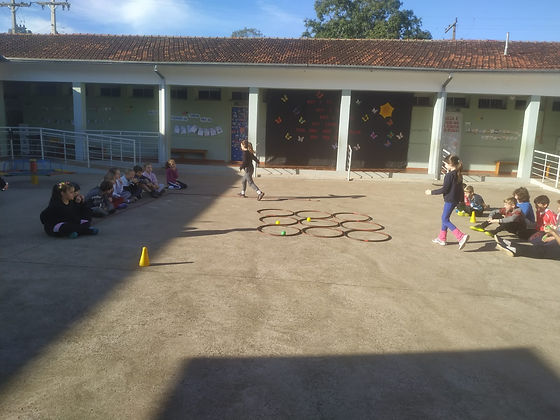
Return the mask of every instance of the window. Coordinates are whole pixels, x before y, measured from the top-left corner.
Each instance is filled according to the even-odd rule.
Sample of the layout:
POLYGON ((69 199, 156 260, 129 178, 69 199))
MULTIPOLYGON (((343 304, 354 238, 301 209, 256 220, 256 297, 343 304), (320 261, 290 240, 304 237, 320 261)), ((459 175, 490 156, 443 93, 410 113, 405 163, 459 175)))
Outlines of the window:
POLYGON ((468 102, 466 98, 467 97, 448 97, 446 102, 446 106, 448 107, 463 108, 468 108, 469 106, 468 102))
POLYGON ((186 88, 172 88, 171 91, 171 99, 178 99, 187 100, 188 98, 188 89, 186 88))
POLYGON ((42 84, 39 84, 37 87, 38 96, 56 96, 57 94, 56 84, 50 83, 46 83, 42 84))
POLYGON ((552 106, 552 111, 560 111, 560 100, 555 100, 557 101, 553 101, 552 106))
POLYGON ((136 98, 153 98, 154 96, 154 92, 153 88, 133 88, 132 92, 132 96, 136 98))
POLYGON ((516 100, 515 103, 515 109, 518 110, 525 110, 527 106, 527 100, 516 100))
POLYGON ((120 97, 121 95, 121 91, 120 87, 101 87, 100 90, 100 96, 107 97, 120 97))
POLYGON ((503 99, 489 98, 480 98, 478 102, 478 108, 483 109, 506 109, 506 103, 503 99))
POLYGON ((432 102, 430 97, 426 96, 415 96, 413 102, 413 106, 428 106, 426 107, 432 106, 432 102))
POLYGON ((248 92, 238 91, 233 91, 232 94, 231 99, 234 100, 248 100, 249 96, 249 94, 248 92))
POLYGON ((217 88, 213 88, 215 89, 202 89, 198 91, 198 99, 201 100, 221 100, 221 89, 217 88))

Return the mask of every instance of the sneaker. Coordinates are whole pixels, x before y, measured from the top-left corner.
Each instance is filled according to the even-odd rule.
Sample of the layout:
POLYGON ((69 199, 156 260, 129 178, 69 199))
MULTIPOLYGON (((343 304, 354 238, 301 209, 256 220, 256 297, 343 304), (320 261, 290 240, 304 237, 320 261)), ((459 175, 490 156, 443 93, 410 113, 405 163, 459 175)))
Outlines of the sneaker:
POLYGON ((180 187, 177 187, 173 185, 170 185, 167 187, 169 190, 180 189, 180 187))
POLYGON ((505 246, 501 244, 498 243, 497 246, 498 249, 504 252, 509 256, 511 257, 515 257, 515 248, 509 247, 510 246, 505 246))
POLYGON ((485 229, 484 234, 488 236, 493 237, 495 236, 495 233, 491 231, 486 230, 485 229))
POLYGON ((432 242, 439 245, 444 246, 446 245, 446 242, 439 238, 439 237, 432 239, 432 242))
POLYGON ((470 229, 475 231, 484 232, 486 231, 484 229, 477 226, 469 226, 470 229))
POLYGON ((504 246, 511 247, 512 243, 511 241, 500 237, 498 234, 494 235, 494 239, 496 242, 496 243, 504 246))
POLYGON ((78 232, 73 232, 69 234, 68 237, 68 238, 72 239, 76 239, 78 236, 78 232))
POLYGON ((458 211, 457 214, 459 216, 464 216, 465 214, 465 212, 463 211, 458 211))
POLYGON ((260 201, 261 201, 265 194, 265 193, 261 191, 257 196, 257 200, 260 201))
POLYGON ((459 241, 459 250, 462 250, 469 239, 469 235, 468 234, 464 234, 462 238, 459 241))
POLYGON ((247 198, 247 196, 243 193, 238 193, 237 195, 242 198, 247 198))

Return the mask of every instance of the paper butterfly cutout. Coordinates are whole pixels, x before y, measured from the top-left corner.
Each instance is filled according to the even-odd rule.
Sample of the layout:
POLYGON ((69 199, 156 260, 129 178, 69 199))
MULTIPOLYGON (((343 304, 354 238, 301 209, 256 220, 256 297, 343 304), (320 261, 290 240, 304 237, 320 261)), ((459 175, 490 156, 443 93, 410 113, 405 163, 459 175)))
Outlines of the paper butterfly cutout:
POLYGON ((355 103, 358 105, 361 105, 362 101, 360 99, 356 99, 355 103))
POLYGON ((281 116, 278 116, 274 121, 276 122, 274 123, 281 124, 282 122, 283 121, 281 116))
POLYGON ((298 142, 303 142, 305 137, 303 136, 298 136, 298 142))
POLYGON ((369 120, 369 116, 368 114, 364 114, 364 116, 362 116, 362 120, 363 122, 367 122, 369 120))
POLYGON ((390 140, 387 139, 385 143, 384 144, 385 147, 390 147, 392 143, 391 144, 390 140))
POLYGON ((374 139, 378 137, 378 136, 373 130, 370 135, 370 137, 374 140, 376 140, 374 139))
POLYGON ((293 137, 294 136, 290 135, 290 133, 286 133, 285 135, 285 139, 287 140, 291 140, 293 137))
POLYGON ((371 108, 373 109, 371 110, 373 114, 377 114, 377 113, 379 110, 378 109, 374 107, 375 108, 371 108))
POLYGON ((288 100, 288 96, 285 94, 280 98, 282 102, 286 103, 288 100))
POLYGON ((395 136, 400 140, 404 139, 403 138, 403 134, 401 131, 400 133, 395 136))
POLYGON ((356 151, 360 150, 360 145, 358 144, 355 145, 357 146, 353 146, 354 151, 356 151))
POLYGON ((298 105, 297 107, 295 107, 292 111, 295 115, 299 115, 301 113, 301 109, 298 105))
POLYGON ((393 121, 392 119, 388 119, 387 121, 387 125, 391 126, 393 125, 393 121))
POLYGON ((302 118, 304 117, 300 117, 298 121, 299 123, 303 125, 306 121, 306 120, 302 118))
POLYGON ((336 150, 338 147, 338 145, 337 144, 333 144, 330 146, 334 149, 332 150, 336 150))
POLYGON ((392 139, 394 135, 394 134, 391 130, 388 135, 388 138, 392 139))
POLYGON ((321 92, 319 90, 316 94, 316 96, 318 99, 322 99, 324 96, 325 95, 321 92))

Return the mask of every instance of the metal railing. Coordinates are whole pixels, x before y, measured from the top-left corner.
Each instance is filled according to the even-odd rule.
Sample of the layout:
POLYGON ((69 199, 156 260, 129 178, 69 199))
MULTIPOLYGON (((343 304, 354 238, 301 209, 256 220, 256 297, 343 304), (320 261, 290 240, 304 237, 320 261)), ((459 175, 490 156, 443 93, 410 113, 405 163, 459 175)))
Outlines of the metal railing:
POLYGON ((544 185, 558 189, 560 173, 560 156, 545 152, 535 150, 531 170, 531 178, 536 181, 544 185))
POLYGON ((0 158, 13 160, 17 158, 33 158, 62 160, 66 163, 70 161, 79 162, 86 162, 88 167, 94 162, 100 164, 113 164, 117 162, 137 164, 138 159, 135 140, 121 137, 81 132, 68 131, 36 127, 0 127, 0 158))
POLYGON ((352 156, 353 150, 351 146, 349 145, 348 144, 347 155, 347 159, 346 163, 347 171, 347 181, 350 181, 351 172, 352 156))
POLYGON ((136 141, 136 149, 138 161, 158 161, 158 148, 160 136, 159 132, 147 131, 116 130, 85 130, 86 133, 98 135, 109 136, 115 138, 121 138, 132 139, 136 141))

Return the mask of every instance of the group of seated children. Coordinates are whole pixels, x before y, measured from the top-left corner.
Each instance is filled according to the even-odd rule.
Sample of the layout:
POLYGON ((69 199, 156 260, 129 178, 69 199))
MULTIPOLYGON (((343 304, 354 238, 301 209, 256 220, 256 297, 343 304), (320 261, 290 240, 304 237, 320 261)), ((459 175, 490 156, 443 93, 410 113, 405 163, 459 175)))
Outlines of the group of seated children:
MULTIPOLYGON (((66 181, 57 183, 53 187, 49 204, 40 214, 40 219, 44 227, 45 232, 50 236, 75 238, 81 235, 90 235, 98 233, 98 229, 91 227, 92 217, 105 217, 113 213, 118 209, 124 209, 130 204, 142 198, 144 193, 158 199, 165 191, 165 184, 159 184, 151 164, 147 163, 143 168, 139 166, 126 170, 122 177, 119 168, 110 168, 99 185, 93 188, 84 196, 80 194, 80 189, 78 184, 66 181)), ((178 173, 174 161, 170 160, 166 163, 167 187, 173 189, 183 189, 188 186, 178 180, 178 173)))
MULTIPOLYGON (((521 255, 543 258, 555 258, 560 257, 560 217, 549 208, 550 200, 547 195, 539 195, 533 200, 535 207, 535 213, 531 205, 529 193, 525 187, 515 189, 512 196, 504 199, 503 207, 492 211, 485 222, 469 227, 473 230, 482 232, 496 240, 499 249, 506 251, 510 256, 521 255), (527 240, 532 244, 528 246, 521 245, 513 246, 511 241, 502 238, 497 235, 501 231, 506 231, 517 236, 520 240, 527 240), (494 228, 489 229, 490 225, 494 228)), ((560 215, 560 200, 557 200, 557 209, 560 215)), ((471 187, 468 191, 473 192, 471 187)), ((483 214, 474 213, 478 216, 483 214)), ((465 193, 467 197, 467 187, 465 193)))

